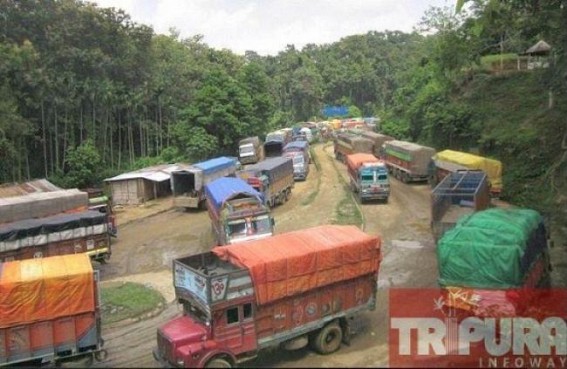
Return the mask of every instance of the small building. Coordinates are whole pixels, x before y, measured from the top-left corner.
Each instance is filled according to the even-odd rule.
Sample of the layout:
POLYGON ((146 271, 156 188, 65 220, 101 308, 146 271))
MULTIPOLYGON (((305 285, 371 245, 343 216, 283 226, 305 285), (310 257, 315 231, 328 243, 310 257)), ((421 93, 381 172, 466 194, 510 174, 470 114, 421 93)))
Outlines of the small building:
POLYGON ((141 204, 150 200, 171 195, 171 185, 170 180, 171 176, 171 172, 182 169, 189 165, 183 164, 165 164, 145 168, 127 173, 103 180, 110 190, 113 205, 134 205, 141 204))
POLYGON ((528 55, 527 68, 528 70, 532 69, 543 68, 549 68, 549 57, 551 49, 551 46, 544 41, 540 40, 534 45, 525 51, 524 55, 528 55))

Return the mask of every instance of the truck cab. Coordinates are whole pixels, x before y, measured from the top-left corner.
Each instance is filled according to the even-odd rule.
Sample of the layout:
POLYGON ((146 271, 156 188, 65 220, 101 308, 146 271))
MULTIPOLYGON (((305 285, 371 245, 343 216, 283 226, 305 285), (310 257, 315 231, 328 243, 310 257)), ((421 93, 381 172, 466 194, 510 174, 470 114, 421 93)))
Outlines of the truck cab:
POLYGON ((387 168, 384 163, 365 163, 358 170, 358 179, 360 186, 359 193, 360 199, 388 199, 390 192, 390 186, 388 172, 387 168))
POLYGON ((283 156, 286 157, 292 158, 293 166, 293 172, 294 180, 306 180, 309 173, 309 157, 307 157, 301 152, 296 151, 294 152, 284 152, 283 156))
POLYGON ((251 278, 247 270, 221 260, 212 253, 208 253, 174 260, 174 283, 176 298, 183 307, 183 314, 159 328, 157 334, 157 347, 153 353, 155 359, 165 367, 229 367, 235 365, 237 355, 253 352, 257 349, 257 342, 254 315, 255 309, 254 291, 251 278))
POLYGON ((245 163, 251 162, 252 163, 256 161, 257 161, 256 156, 256 149, 252 143, 247 143, 239 146, 239 158, 240 162, 245 163))

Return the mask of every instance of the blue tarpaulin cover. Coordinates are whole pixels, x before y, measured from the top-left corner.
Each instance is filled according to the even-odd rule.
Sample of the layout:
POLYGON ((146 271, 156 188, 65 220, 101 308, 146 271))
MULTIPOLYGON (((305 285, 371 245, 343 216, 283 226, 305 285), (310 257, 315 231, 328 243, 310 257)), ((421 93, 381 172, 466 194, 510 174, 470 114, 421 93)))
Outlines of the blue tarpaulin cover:
POLYGON ((240 194, 245 194, 257 198, 263 204, 263 196, 251 186, 243 180, 239 178, 224 177, 215 180, 209 183, 205 187, 206 196, 212 205, 214 205, 217 210, 221 208, 226 201, 231 199, 240 194))
POLYGON ((206 173, 215 172, 213 171, 220 170, 233 166, 236 166, 236 159, 227 157, 219 157, 205 161, 195 164, 195 168, 196 167, 202 170, 206 173))

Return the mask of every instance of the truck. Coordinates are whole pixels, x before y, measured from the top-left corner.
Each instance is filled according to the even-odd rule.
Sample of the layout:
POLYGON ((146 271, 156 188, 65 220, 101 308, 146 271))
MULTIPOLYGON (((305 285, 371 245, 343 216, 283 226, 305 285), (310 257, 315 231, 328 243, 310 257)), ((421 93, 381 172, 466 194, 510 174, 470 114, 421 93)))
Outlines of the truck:
POLYGON ((346 162, 346 156, 357 153, 366 153, 373 154, 373 141, 363 137, 350 133, 338 133, 334 141, 334 150, 335 158, 343 162, 346 162))
POLYGON ((394 138, 390 136, 375 132, 371 131, 361 131, 359 136, 369 139, 373 141, 373 153, 376 158, 382 159, 384 154, 384 150, 383 146, 386 142, 394 140, 394 138))
POLYGON ((454 228, 460 218, 476 211, 484 210, 490 207, 490 201, 488 180, 486 174, 482 171, 460 171, 448 174, 432 191, 431 196, 431 228, 434 240, 437 243, 444 233, 453 228, 454 228))
POLYGON ((348 344, 350 337, 350 321, 363 312, 376 309, 377 280, 381 259, 380 236, 367 234, 354 226, 324 225, 316 227, 278 235, 267 239, 252 241, 244 244, 213 248, 211 252, 175 259, 173 263, 173 275, 176 298, 183 307, 183 313, 160 327, 157 332, 157 346, 153 351, 154 358, 164 367, 232 367, 256 356, 258 351, 270 347, 280 347, 287 350, 297 350, 309 344, 320 354, 330 354, 338 350, 343 342, 348 344))
POLYGON ((262 194, 265 204, 272 208, 279 204, 285 203, 289 198, 294 185, 294 166, 291 159, 286 157, 275 157, 269 158, 250 166, 243 170, 238 172, 237 176, 245 181, 260 193, 262 194))
POLYGON ((291 140, 292 130, 287 131, 282 129, 283 130, 274 131, 267 134, 266 139, 264 145, 264 149, 265 157, 272 157, 281 156, 283 152, 283 147, 291 140))
POLYGON ((218 178, 229 176, 235 176, 237 168, 237 159, 230 157, 219 157, 191 165, 186 168, 177 170, 172 172, 170 181, 171 185, 174 206, 188 209, 192 208, 196 209, 200 208, 204 205, 205 195, 204 187, 208 183, 218 178))
POLYGON ((75 254, 0 263, 0 366, 24 366, 49 364, 54 365, 79 359, 92 363, 93 358, 101 361, 105 359, 107 353, 103 348, 98 273, 93 270, 90 259, 84 254, 75 254))
MULTIPOLYGON (((524 314, 524 309, 532 307, 542 307, 541 300, 535 299, 538 289, 546 289, 550 287, 551 280, 550 276, 551 268, 549 253, 550 241, 543 217, 535 210, 523 208, 491 208, 466 215, 459 220, 454 228, 445 233, 437 246, 437 253, 439 272, 439 284, 445 296, 458 296, 458 298, 444 298, 445 308, 450 309, 456 317, 478 316, 483 317, 504 316, 508 317, 523 316, 533 316, 533 312, 529 314, 524 314)), ((552 304, 557 305, 560 300, 556 299, 552 304)), ((547 294, 552 297, 557 295, 547 294)))
POLYGON ((432 159, 436 152, 433 148, 406 141, 392 140, 384 143, 384 155, 383 159, 386 163, 391 174, 396 178, 405 183, 411 182, 428 181, 432 159))
POLYGON ((83 191, 88 193, 88 210, 95 210, 108 215, 108 224, 107 229, 111 237, 118 237, 118 232, 116 218, 112 207, 112 203, 110 197, 106 196, 102 189, 94 188, 83 189, 83 191))
POLYGON ((502 163, 498 160, 492 159, 469 153, 451 150, 444 150, 435 154, 432 159, 434 164, 433 171, 430 176, 430 184, 434 187, 446 176, 451 173, 461 170, 483 170, 487 175, 489 183, 491 196, 496 198, 500 196, 502 189, 502 163))
POLYGON ((309 147, 309 143, 306 141, 292 141, 286 145, 283 149, 283 156, 286 157, 291 158, 293 163, 293 176, 294 180, 306 180, 309 173, 310 156, 309 147))
POLYGON ((269 208, 265 203, 263 195, 246 182, 240 178, 224 177, 208 183, 205 187, 207 207, 217 245, 225 245, 258 239, 273 236, 275 222, 269 208))
POLYGON ((239 160, 242 165, 253 164, 263 160, 264 156, 264 148, 258 136, 244 138, 239 141, 239 160))
POLYGON ((69 212, 82 211, 87 209, 89 205, 88 197, 87 193, 78 189, 56 190, 55 191, 32 193, 19 196, 0 198, 0 224, 5 223, 28 219, 45 217, 61 213, 69 212))
POLYGON ((0 261, 11 261, 78 253, 83 253, 95 260, 104 263, 110 258, 112 252, 111 247, 111 237, 108 231, 108 214, 95 210, 86 210, 74 213, 63 213, 47 217, 27 219, 8 223, 0 224, 0 261))
POLYGON ((390 194, 390 185, 389 181, 388 170, 384 162, 378 159, 373 154, 360 153, 347 155, 346 159, 347 169, 350 180, 350 186, 352 191, 358 194, 359 201, 362 203, 367 200, 373 200, 377 199, 387 202, 390 194))

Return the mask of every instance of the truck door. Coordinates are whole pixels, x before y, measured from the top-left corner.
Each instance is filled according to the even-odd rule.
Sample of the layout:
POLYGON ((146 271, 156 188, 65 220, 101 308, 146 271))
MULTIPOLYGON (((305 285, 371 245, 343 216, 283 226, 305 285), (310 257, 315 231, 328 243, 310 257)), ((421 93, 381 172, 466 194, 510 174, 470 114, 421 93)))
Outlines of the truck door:
POLYGON ((231 349, 233 353, 238 354, 244 352, 252 351, 256 349, 256 335, 254 317, 253 304, 249 302, 236 306, 226 308, 222 314, 221 321, 216 326, 215 333, 215 337, 218 342, 222 342, 231 349))

